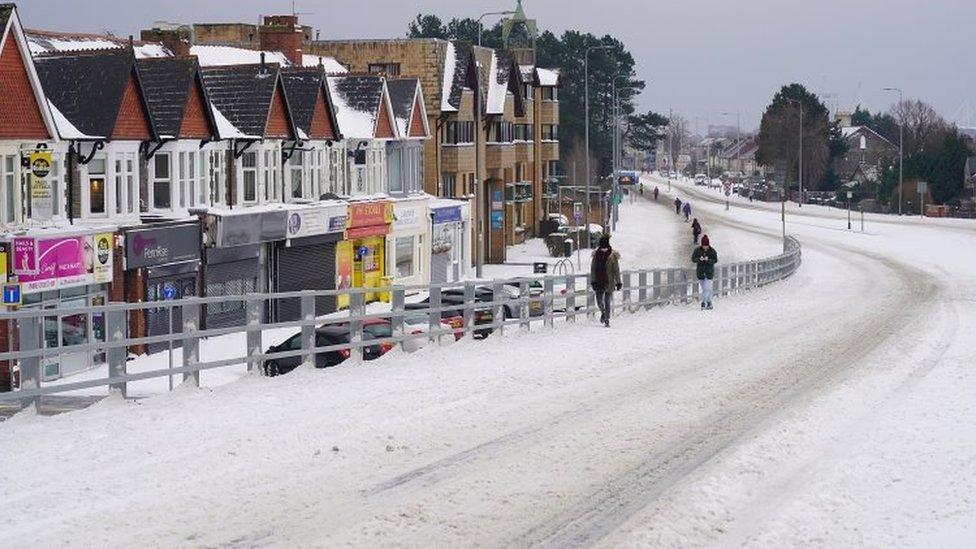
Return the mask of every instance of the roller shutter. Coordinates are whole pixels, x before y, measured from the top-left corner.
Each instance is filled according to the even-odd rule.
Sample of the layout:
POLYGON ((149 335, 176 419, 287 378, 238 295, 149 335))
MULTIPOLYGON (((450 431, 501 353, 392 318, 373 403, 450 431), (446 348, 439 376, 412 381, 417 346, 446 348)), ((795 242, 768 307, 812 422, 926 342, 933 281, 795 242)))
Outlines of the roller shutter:
MULTIPOLYGON (((276 280, 276 292, 286 292, 308 290, 334 290, 336 286, 336 242, 326 242, 307 245, 286 247, 283 243, 277 247, 275 276, 276 280)), ((300 320, 301 310, 300 298, 277 299, 277 322, 300 320)), ((336 311, 336 301, 334 297, 318 296, 315 304, 316 316, 327 314, 336 311)))

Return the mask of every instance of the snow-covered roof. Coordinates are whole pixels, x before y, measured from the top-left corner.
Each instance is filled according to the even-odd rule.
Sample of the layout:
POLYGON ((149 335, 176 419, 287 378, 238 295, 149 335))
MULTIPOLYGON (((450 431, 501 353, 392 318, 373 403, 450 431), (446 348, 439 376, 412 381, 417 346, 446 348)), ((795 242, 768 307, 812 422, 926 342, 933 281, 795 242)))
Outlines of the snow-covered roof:
POLYGON ((259 139, 262 137, 245 134, 226 118, 211 102, 210 106, 218 132, 221 139, 259 139))
POLYGON ((497 53, 492 49, 490 60, 489 69, 487 75, 488 84, 487 89, 486 114, 503 114, 505 107, 505 101, 508 89, 508 67, 499 67, 499 62, 497 53))
POLYGON ((331 75, 326 77, 330 92, 340 133, 346 138, 359 139, 371 139, 375 137, 377 120, 380 110, 380 102, 386 100, 383 77, 372 75, 331 75))
POLYGON ((284 66, 291 64, 282 52, 254 50, 229 46, 207 45, 192 45, 189 53, 198 57, 199 63, 202 67, 234 65, 256 64, 261 62, 261 55, 264 54, 266 63, 274 63, 284 66))
POLYGON ((91 136, 84 133, 77 129, 57 108, 50 100, 47 100, 56 127, 61 138, 66 140, 75 139, 101 139, 105 136, 91 136))
POLYGON ((559 71, 554 69, 536 68, 537 73, 540 86, 557 86, 559 82, 559 71))
POLYGON ((321 59, 321 63, 326 73, 331 74, 336 74, 347 73, 348 69, 334 58, 330 57, 305 54, 303 56, 303 67, 317 67, 321 59))
POLYGON ((444 60, 444 68, 442 84, 442 93, 441 110, 447 112, 456 112, 457 110, 450 102, 450 98, 452 91, 455 76, 456 62, 456 55, 454 43, 448 40, 444 60))
MULTIPOLYGON (((128 39, 88 34, 62 33, 57 33, 45 31, 29 30, 26 35, 32 55, 79 51, 124 48, 129 46, 128 39)), ((135 41, 132 46, 136 58, 170 57, 172 53, 161 44, 152 42, 145 42, 135 41)))
POLYGON ((845 139, 850 137, 855 134, 863 128, 863 126, 849 126, 847 127, 842 127, 841 129, 842 135, 845 139))

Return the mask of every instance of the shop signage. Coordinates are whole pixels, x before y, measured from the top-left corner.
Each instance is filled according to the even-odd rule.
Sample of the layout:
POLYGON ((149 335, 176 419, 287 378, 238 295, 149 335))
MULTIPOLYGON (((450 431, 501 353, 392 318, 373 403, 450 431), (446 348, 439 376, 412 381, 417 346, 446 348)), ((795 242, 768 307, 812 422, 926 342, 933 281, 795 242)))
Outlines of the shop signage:
POLYGON ((440 208, 432 209, 432 222, 434 225, 450 223, 461 222, 462 219, 460 206, 454 206, 452 207, 440 208))
POLYGON ((187 261, 198 260, 200 256, 200 240, 199 225, 195 223, 173 226, 159 227, 131 230, 126 233, 126 241, 125 252, 127 269, 132 269, 150 266, 187 261))
POLYGON ((53 187, 50 175, 53 160, 51 150, 33 150, 28 153, 29 179, 29 185, 31 201, 31 218, 42 221, 50 219, 54 213, 53 187))
POLYGON ((342 232, 345 228, 347 218, 345 206, 334 206, 330 207, 313 207, 294 210, 288 213, 287 222, 287 238, 299 238, 337 232, 342 232))
POLYGON ((6 283, 8 280, 8 259, 9 245, 4 242, 0 242, 0 283, 6 283))
POLYGON ((425 224, 423 220, 422 212, 424 208, 422 204, 395 204, 394 211, 395 220, 393 226, 395 231, 402 232, 410 230, 416 230, 423 229, 425 224))
POLYGON ((43 291, 111 282, 113 273, 113 235, 109 233, 94 234, 43 239, 18 238, 15 244, 15 272, 25 294, 43 291), (29 266, 33 264, 37 268, 35 272, 19 270, 16 266, 20 265, 29 266), (29 245, 26 240, 34 240, 33 244, 29 245))
POLYGON ((389 233, 389 225, 393 220, 392 204, 388 202, 364 202, 349 204, 346 235, 346 240, 365 238, 371 236, 381 236, 389 233))
POLYGON ((33 238, 18 238, 13 239, 14 258, 13 272, 16 274, 37 274, 38 270, 37 261, 37 241, 33 238))
POLYGON ((219 247, 230 247, 282 240, 288 236, 286 226, 289 212, 281 210, 240 214, 217 216, 217 227, 215 241, 215 245, 219 247))

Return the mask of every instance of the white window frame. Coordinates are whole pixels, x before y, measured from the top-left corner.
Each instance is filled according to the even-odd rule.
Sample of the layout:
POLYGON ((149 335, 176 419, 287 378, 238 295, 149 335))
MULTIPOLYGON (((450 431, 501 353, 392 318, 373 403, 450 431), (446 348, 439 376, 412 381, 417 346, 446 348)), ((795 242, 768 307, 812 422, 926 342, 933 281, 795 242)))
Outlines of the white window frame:
POLYGON ((174 196, 175 176, 173 164, 173 158, 174 152, 166 150, 167 151, 157 151, 153 156, 149 163, 149 177, 150 181, 148 197, 151 210, 168 212, 173 210, 175 203, 174 196), (156 185, 163 182, 168 183, 169 187, 169 204, 164 206, 157 204, 156 193, 156 185), (159 177, 157 170, 158 163, 164 159, 168 169, 168 176, 164 179, 159 177))
POLYGON ((237 183, 237 192, 235 198, 235 205, 251 205, 258 204, 261 193, 261 189, 260 178, 262 154, 260 150, 248 150, 243 153, 240 158, 238 163, 240 176, 237 183), (247 200, 246 185, 245 179, 248 174, 253 174, 253 197, 247 200), (254 166, 245 166, 245 158, 254 157, 254 166))
POLYGON ((0 184, 4 188, 0 196, 0 224, 15 224, 20 223, 23 217, 21 195, 21 189, 23 182, 20 164, 20 154, 17 150, 5 149, 0 151, 0 184), (12 215, 7 215, 9 210, 12 215))
POLYGON ((81 179, 83 183, 81 187, 82 219, 104 219, 109 218, 114 206, 112 203, 114 199, 114 186, 112 179, 111 169, 114 165, 110 159, 113 155, 109 151, 96 154, 88 164, 84 165, 81 179), (96 213, 91 211, 91 168, 95 162, 104 162, 104 166, 103 173, 99 174, 103 181, 105 188, 102 193, 104 198, 103 208, 104 212, 96 213))

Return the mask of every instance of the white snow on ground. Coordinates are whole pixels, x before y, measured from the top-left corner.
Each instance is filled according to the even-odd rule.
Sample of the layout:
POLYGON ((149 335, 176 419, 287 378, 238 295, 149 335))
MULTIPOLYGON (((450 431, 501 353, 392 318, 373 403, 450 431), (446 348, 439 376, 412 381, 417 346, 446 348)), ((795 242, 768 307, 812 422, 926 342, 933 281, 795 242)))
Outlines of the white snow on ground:
MULTIPOLYGON (((806 215, 789 215, 788 230, 803 242, 804 265, 791 280, 718 301, 709 314, 681 305, 617 317, 610 331, 585 320, 549 332, 519 333, 325 370, 300 371, 274 379, 251 376, 217 388, 181 391, 134 402, 109 399, 87 410, 47 418, 24 413, 0 424, 0 499, 19 511, 0 518, 6 544, 108 546, 160 545, 397 546, 662 546, 971 547, 976 539, 976 376, 971 367, 976 356, 976 256, 972 252, 976 225, 946 220, 878 220, 864 233, 847 231, 842 218, 806 215)), ((727 247, 737 254, 779 233, 779 212, 708 203, 716 196, 686 185, 681 188, 727 247)), ((615 237, 623 250, 640 246, 624 222, 615 237)), ((688 231, 665 209, 661 220, 678 226, 656 231, 688 231)), ((658 242, 647 253, 665 255, 666 246, 658 242)))

